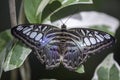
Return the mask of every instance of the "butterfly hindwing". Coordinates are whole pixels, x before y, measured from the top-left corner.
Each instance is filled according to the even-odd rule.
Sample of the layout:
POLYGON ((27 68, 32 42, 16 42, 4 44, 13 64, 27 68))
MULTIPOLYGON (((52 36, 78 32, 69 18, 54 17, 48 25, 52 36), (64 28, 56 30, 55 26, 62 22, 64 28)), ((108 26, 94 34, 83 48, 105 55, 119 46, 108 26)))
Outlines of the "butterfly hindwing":
POLYGON ((34 50, 34 51, 37 56, 37 58, 42 62, 40 63, 44 63, 47 69, 52 69, 59 66, 60 65, 60 61, 59 48, 57 46, 47 45, 41 50, 34 50))
POLYGON ((53 69, 54 67, 58 67, 59 66, 61 61, 60 60, 60 51, 59 46, 55 45, 51 45, 49 44, 45 46, 43 50, 43 51, 45 58, 45 64, 47 69, 53 69))
POLYGON ((80 51, 78 47, 75 46, 77 45, 70 47, 66 47, 66 49, 64 53, 63 61, 63 65, 70 70, 74 70, 78 68, 80 64, 81 65, 83 62, 83 56, 80 51))

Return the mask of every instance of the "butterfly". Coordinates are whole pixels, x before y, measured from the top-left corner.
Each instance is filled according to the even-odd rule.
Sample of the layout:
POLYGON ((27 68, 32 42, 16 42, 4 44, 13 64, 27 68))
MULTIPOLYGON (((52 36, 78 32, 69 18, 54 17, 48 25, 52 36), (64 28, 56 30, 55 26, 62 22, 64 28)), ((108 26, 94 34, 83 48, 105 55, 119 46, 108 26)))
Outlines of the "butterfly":
POLYGON ((67 29, 65 25, 63 25, 62 24, 61 29, 57 27, 51 25, 43 24, 32 24, 24 25, 26 24, 21 24, 12 28, 11 31, 12 35, 24 42, 27 46, 28 45, 37 56, 41 62, 42 63, 44 63, 47 69, 52 69, 59 66, 61 64, 66 68, 70 70, 75 70, 84 63, 91 54, 102 51, 104 49, 108 48, 114 44, 115 42, 115 38, 109 34, 105 32, 97 30, 85 28, 75 28, 67 29))

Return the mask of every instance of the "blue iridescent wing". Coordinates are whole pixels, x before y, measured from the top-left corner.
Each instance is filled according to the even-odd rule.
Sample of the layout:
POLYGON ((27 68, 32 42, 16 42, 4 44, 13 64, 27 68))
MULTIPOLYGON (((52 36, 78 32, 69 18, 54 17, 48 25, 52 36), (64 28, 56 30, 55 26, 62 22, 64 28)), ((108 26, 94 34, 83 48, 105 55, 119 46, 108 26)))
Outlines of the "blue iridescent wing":
POLYGON ((46 46, 41 50, 34 50, 34 51, 38 58, 41 62, 42 63, 44 63, 46 67, 46 69, 52 69, 59 66, 61 61, 60 60, 59 50, 58 46, 46 44, 48 45, 46 46))
POLYGON ((35 25, 31 24, 32 25, 28 25, 22 24, 24 25, 19 25, 15 27, 14 26, 11 30, 11 32, 13 35, 14 36, 22 41, 32 49, 34 53, 35 53, 42 63, 45 63, 47 68, 51 68, 55 67, 60 63, 59 58, 60 58, 59 56, 59 48, 54 45, 50 45, 49 43, 57 36, 55 36, 56 32, 60 31, 60 29, 56 27, 50 25, 42 24, 35 25), (58 50, 55 51, 55 49, 58 49, 58 50))
POLYGON ((66 48, 64 52, 63 63, 63 65, 67 68, 71 70, 75 70, 76 69, 84 62, 85 62, 89 55, 94 53, 99 52, 104 49, 108 48, 114 44, 115 42, 115 38, 109 34, 108 33, 96 30, 84 28, 73 28, 68 30, 67 29, 67 34, 70 34, 67 36, 71 36, 71 38, 69 39, 71 39, 68 43, 72 44, 67 46, 66 47, 66 48))

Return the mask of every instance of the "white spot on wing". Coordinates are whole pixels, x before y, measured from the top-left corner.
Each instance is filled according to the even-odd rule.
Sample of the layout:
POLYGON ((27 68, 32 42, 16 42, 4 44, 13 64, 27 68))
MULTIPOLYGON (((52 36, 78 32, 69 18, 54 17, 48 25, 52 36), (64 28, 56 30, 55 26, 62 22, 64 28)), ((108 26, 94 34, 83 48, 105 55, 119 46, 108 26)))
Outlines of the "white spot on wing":
POLYGON ((37 34, 37 32, 33 32, 30 34, 30 38, 34 38, 37 34))
POLYGON ((46 26, 41 30, 43 31, 48 27, 46 26))
POLYGON ((85 35, 85 32, 81 29, 82 34, 85 35))
POLYGON ((87 45, 85 43, 81 43, 80 45, 81 47, 85 47, 87 45))
POLYGON ((41 27, 43 26, 38 26, 38 27, 41 31, 41 27))
POLYGON ((87 34, 91 31, 87 30, 87 34))
POLYGON ((101 36, 104 40, 104 36, 100 34, 100 38, 101 36))
POLYGON ((107 39, 110 39, 111 38, 109 34, 107 34, 103 36, 107 39))
POLYGON ((33 28, 34 25, 30 25, 30 28, 33 28))
POLYGON ((90 32, 89 36, 93 36, 90 32))
POLYGON ((98 34, 98 32, 96 31, 93 33, 98 34))
POLYGON ((44 43, 45 41, 41 39, 38 41, 44 43))
POLYGON ((104 39, 98 35, 94 35, 101 41, 104 41, 104 39))
POLYGON ((19 31, 21 31, 23 28, 23 26, 18 26, 16 29, 19 31))
POLYGON ((39 31, 39 29, 37 28, 33 31, 39 31))
POLYGON ((97 37, 96 39, 99 44, 100 41, 97 37))
POLYGON ((96 44, 96 42, 95 38, 91 37, 90 36, 90 41, 92 44, 96 44))
POLYGON ((29 28, 30 27, 25 27, 23 30, 23 31, 29 28))
POLYGON ((91 44, 88 38, 84 38, 84 43, 85 41, 86 45, 90 46, 91 44))
POLYGON ((31 30, 32 30, 32 28, 28 28, 28 27, 22 32, 25 34, 31 30))
POLYGON ((30 32, 27 32, 26 34, 27 36, 30 35, 30 32))
POLYGON ((39 33, 35 38, 36 41, 37 39, 37 41, 41 39, 43 35, 41 34, 43 33, 39 33))

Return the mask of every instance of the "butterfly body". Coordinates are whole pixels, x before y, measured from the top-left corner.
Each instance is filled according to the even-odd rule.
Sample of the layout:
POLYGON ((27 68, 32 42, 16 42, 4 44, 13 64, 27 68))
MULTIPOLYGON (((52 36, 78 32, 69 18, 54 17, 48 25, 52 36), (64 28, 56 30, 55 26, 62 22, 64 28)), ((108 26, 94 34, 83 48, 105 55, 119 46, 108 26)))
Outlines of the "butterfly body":
POLYGON ((13 28, 12 29, 11 31, 14 36, 21 40, 30 47, 31 47, 34 52, 35 53, 37 54, 39 58, 42 63, 45 63, 46 67, 46 68, 53 69, 53 68, 58 66, 61 64, 62 64, 67 68, 70 70, 74 70, 78 68, 87 58, 90 55, 88 54, 92 54, 102 50, 103 49, 112 45, 113 43, 114 45, 115 40, 112 36, 107 33, 100 31, 91 29, 81 28, 77 28, 67 29, 65 25, 62 26, 61 29, 58 28, 54 26, 43 24, 36 25, 30 24, 32 25, 19 25, 13 28))

